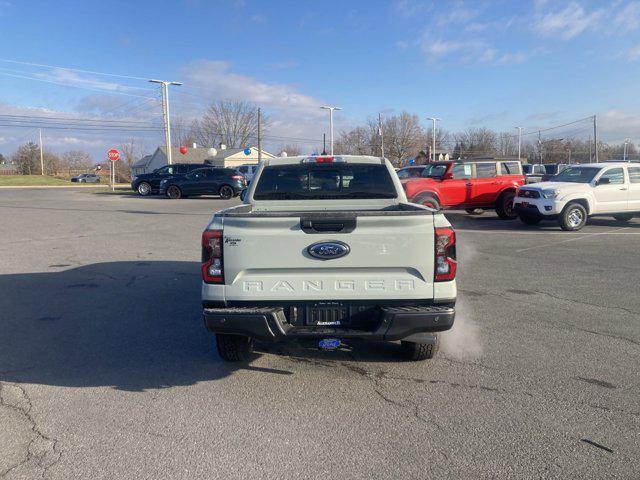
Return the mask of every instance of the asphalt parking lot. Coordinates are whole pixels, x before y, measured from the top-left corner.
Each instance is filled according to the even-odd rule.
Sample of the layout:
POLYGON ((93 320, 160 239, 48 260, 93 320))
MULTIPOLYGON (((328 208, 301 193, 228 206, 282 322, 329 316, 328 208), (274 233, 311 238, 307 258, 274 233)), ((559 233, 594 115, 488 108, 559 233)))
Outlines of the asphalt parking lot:
POLYGON ((222 364, 200 318, 199 235, 213 211, 236 202, 205 198, 175 201, 72 190, 0 190, 0 477, 8 479, 223 478, 637 478, 640 466, 640 217, 625 226, 607 218, 595 219, 579 233, 562 232, 554 222, 537 228, 500 220, 491 212, 477 218, 455 212, 447 215, 457 228, 459 239, 459 312, 454 329, 446 334, 437 359, 423 363, 400 362, 396 344, 354 345, 351 351, 321 352, 303 345, 265 346, 248 366, 222 364))

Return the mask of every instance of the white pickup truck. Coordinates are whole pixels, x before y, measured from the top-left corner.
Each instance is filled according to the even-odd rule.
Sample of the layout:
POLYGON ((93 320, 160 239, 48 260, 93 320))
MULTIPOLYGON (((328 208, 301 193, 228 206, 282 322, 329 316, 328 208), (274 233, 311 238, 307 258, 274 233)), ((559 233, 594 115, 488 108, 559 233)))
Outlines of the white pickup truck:
POLYGON ((536 224, 545 219, 557 219, 562 229, 570 231, 580 230, 586 223, 588 217, 599 215, 613 216, 617 221, 627 222, 640 212, 640 165, 636 163, 613 162, 570 166, 554 177, 552 181, 527 185, 519 188, 514 199, 514 208, 523 222, 530 225, 536 224))
POLYGON ((251 185, 242 195, 242 204, 215 213, 202 236, 202 297, 204 322, 208 330, 215 333, 218 353, 226 361, 243 361, 251 356, 254 341, 280 341, 290 339, 313 339, 322 348, 336 348, 351 339, 383 341, 401 341, 401 349, 410 360, 430 359, 437 350, 437 333, 451 328, 454 323, 456 294, 456 266, 455 233, 444 215, 427 207, 408 203, 401 184, 388 159, 362 156, 313 156, 269 159, 261 164, 251 185))

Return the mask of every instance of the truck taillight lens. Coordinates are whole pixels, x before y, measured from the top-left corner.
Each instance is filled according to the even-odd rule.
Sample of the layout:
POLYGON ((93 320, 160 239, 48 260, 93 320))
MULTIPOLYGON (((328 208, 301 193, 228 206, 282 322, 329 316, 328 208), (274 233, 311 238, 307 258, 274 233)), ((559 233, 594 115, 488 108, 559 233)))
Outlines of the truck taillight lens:
POLYGON ((435 251, 434 280, 437 282, 454 280, 457 266, 456 255, 456 245, 455 232, 451 227, 435 228, 435 251))
POLYGON ((224 283, 223 255, 222 242, 222 230, 205 230, 202 235, 202 263, 201 268, 203 281, 207 283, 221 284, 224 283))

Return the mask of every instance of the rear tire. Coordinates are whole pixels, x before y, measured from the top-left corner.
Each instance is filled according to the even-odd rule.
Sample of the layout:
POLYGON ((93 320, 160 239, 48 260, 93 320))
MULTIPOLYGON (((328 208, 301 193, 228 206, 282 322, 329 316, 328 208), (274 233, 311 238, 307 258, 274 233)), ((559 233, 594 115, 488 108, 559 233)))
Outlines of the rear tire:
POLYGON ((576 202, 572 202, 565 206, 559 218, 559 223, 561 228, 566 231, 578 231, 585 226, 587 219, 587 212, 584 206, 576 202))
POLYGON ((614 215, 613 216, 616 221, 625 223, 630 221, 634 216, 632 213, 623 213, 614 215))
POLYGON ((224 360, 230 362, 241 362, 250 359, 253 349, 253 340, 249 337, 241 335, 223 334, 216 334, 216 345, 219 356, 224 360))
POLYGON ((151 194, 151 186, 149 183, 145 182, 141 182, 137 187, 137 191, 139 195, 143 196, 147 196, 151 194))
POLYGON ((168 198, 173 199, 179 199, 182 197, 182 193, 179 187, 173 185, 168 188, 166 193, 168 198))
POLYGON ((401 348, 404 359, 412 361, 420 361, 433 358, 438 350, 439 342, 437 339, 435 343, 419 343, 407 341, 401 341, 401 348))
POLYGON ((519 217, 522 223, 526 224, 527 225, 537 225, 542 219, 541 217, 525 215, 520 215, 519 217))
POLYGON ((513 201, 515 197, 515 192, 509 191, 501 194, 498 199, 496 203, 496 212, 499 217, 503 219, 510 220, 517 218, 517 213, 513 207, 513 201))
POLYGON ((440 204, 437 198, 433 194, 427 193, 422 193, 413 198, 413 203, 415 203, 432 208, 435 210, 440 210, 440 204))
POLYGON ((220 188, 219 192, 219 196, 223 199, 227 200, 233 197, 235 192, 234 192, 233 188, 228 185, 224 185, 220 188))

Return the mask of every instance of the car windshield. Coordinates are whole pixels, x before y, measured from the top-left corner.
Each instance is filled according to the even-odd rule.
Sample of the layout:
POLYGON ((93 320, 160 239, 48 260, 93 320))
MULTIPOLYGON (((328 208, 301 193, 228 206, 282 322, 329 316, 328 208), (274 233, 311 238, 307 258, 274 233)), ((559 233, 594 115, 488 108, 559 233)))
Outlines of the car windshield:
POLYGON ((445 173, 447 169, 447 164, 432 164, 426 166, 421 175, 422 177, 435 178, 441 178, 445 173))
POLYGON ((600 169, 596 167, 578 166, 580 167, 570 167, 566 168, 560 173, 555 176, 553 180, 559 182, 586 183, 590 183, 593 179, 600 169))
POLYGON ((309 199, 317 200, 340 199, 368 199, 397 198, 396 189, 387 169, 384 165, 376 164, 355 164, 341 163, 325 164, 306 163, 291 165, 277 165, 266 167, 259 179, 254 194, 254 200, 286 200, 309 199))

